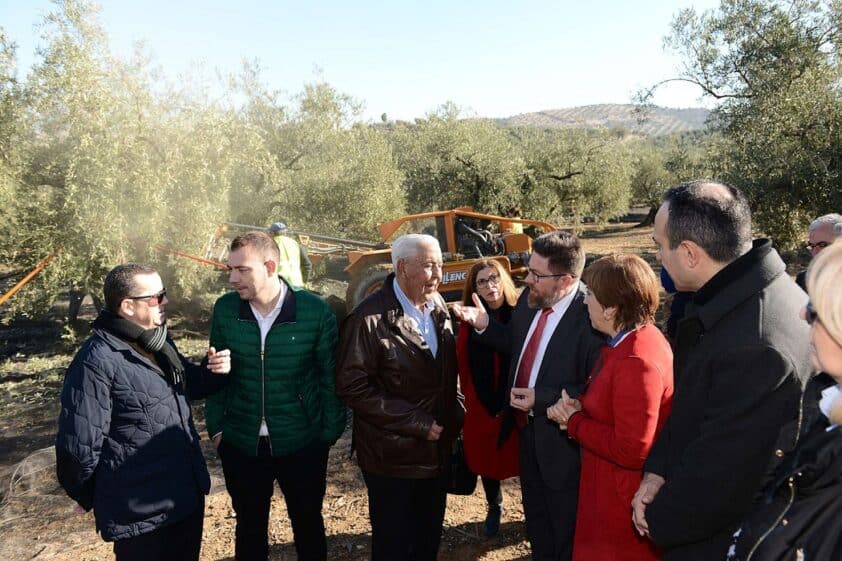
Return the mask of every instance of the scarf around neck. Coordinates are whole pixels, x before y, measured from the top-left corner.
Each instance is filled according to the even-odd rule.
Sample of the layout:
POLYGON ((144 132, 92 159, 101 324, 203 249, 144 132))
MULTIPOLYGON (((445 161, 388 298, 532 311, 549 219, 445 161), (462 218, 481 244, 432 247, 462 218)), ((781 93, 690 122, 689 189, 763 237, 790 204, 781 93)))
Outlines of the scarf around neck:
POLYGON ((183 389, 184 379, 184 368, 175 347, 167 339, 167 328, 165 324, 148 330, 130 321, 107 309, 103 309, 93 323, 93 327, 106 331, 128 342, 133 343, 154 356, 166 379, 176 387, 183 389))

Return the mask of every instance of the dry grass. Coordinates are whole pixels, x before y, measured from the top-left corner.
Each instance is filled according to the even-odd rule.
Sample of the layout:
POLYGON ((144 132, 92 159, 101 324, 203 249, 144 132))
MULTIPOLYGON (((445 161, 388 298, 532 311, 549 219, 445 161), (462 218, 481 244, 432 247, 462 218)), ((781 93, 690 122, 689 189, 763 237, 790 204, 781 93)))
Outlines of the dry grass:
POLYGON ((655 264, 655 248, 652 238, 652 227, 639 227, 632 224, 623 223, 598 226, 594 225, 585 225, 580 234, 584 247, 590 258, 616 253, 636 253, 652 264, 655 264))

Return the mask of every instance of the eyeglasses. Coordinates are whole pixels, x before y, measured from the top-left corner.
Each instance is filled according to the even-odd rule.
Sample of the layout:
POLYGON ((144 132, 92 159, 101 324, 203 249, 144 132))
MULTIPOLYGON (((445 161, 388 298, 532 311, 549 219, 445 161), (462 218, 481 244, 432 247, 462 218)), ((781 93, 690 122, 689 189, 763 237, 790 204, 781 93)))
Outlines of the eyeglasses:
POLYGON ((490 285, 499 286, 500 284, 500 279, 499 275, 493 274, 484 279, 477 279, 476 284, 477 288, 486 288, 490 285))
POLYGON ((816 321, 819 321, 819 317, 817 312, 814 308, 811 301, 808 301, 805 307, 805 319, 808 325, 812 326, 816 321))
POLYGON ((162 289, 161 291, 155 294, 142 296, 134 296, 126 297, 126 299, 133 300, 147 300, 148 305, 152 307, 157 306, 163 301, 167 294, 167 289, 162 289))
POLYGON ((529 267, 527 277, 531 275, 536 279, 536 282, 540 282, 543 278, 557 278, 566 276, 570 276, 572 279, 576 276, 570 273, 554 274, 542 274, 538 273, 529 267))
POLYGON ((829 242, 825 241, 821 241, 814 243, 808 241, 806 245, 807 249, 811 250, 818 249, 823 249, 829 246, 829 242))

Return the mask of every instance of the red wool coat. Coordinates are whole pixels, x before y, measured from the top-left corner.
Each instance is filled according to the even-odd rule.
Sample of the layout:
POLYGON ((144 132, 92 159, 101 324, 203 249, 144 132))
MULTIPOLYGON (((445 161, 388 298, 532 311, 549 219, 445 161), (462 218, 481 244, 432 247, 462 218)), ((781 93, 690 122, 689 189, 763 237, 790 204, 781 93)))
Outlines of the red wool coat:
POLYGON ((631 517, 631 501, 641 482, 643 463, 670 411, 673 392, 672 352, 666 339, 654 325, 647 325, 631 333, 614 348, 604 347, 581 401, 582 411, 571 416, 568 425, 568 435, 580 444, 582 453, 581 474, 573 557, 574 561, 655 561, 661 557, 651 540, 639 536, 634 529, 631 517))
MULTIPOLYGON (((513 431, 500 448, 497 447, 501 428, 502 416, 493 417, 489 415, 477 396, 473 381, 468 358, 468 340, 472 326, 461 323, 457 341, 457 353, 460 387, 465 399, 466 412, 464 422, 464 448, 467 464, 474 473, 487 478, 500 480, 519 475, 519 462, 518 458, 519 442, 517 431, 513 431)), ((500 372, 500 359, 490 347, 487 352, 495 355, 493 371, 488 373, 490 383, 507 384, 508 372, 500 372)))

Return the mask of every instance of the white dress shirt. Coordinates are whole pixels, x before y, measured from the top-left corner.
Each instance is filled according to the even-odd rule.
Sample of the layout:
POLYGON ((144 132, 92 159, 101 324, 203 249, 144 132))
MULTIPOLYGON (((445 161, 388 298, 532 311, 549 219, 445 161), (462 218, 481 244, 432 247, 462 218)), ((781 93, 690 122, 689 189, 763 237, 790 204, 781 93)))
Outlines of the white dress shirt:
MULTIPOLYGON (((280 292, 276 306, 265 315, 261 314, 259 310, 249 301, 249 305, 258 324, 261 338, 261 352, 265 351, 265 340, 272 325, 279 315, 288 289, 285 283, 281 282, 280 292)), ((259 431, 259 436, 269 436, 268 427, 264 419, 262 419, 259 431)))
MULTIPOLYGON (((528 387, 534 388, 547 346, 558 325, 578 292, 579 286, 579 281, 576 281, 572 288, 571 292, 552 306, 552 311, 548 316, 535 358, 531 369, 528 387)), ((537 326, 541 310, 536 310, 533 320, 522 347, 515 372, 518 371, 523 353, 531 337, 537 326)))

